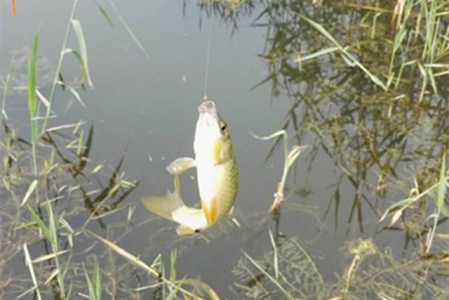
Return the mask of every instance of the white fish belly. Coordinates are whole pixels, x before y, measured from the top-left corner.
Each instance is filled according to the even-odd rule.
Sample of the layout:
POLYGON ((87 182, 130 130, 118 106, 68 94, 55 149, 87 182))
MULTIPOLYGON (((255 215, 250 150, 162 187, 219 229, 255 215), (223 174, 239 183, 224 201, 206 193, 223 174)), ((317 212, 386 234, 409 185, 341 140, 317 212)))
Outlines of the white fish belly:
POLYGON ((220 180, 222 176, 223 171, 221 166, 217 166, 212 164, 200 164, 197 166, 198 184, 199 191, 200 197, 202 202, 209 202, 218 196, 218 190, 220 186, 220 180))

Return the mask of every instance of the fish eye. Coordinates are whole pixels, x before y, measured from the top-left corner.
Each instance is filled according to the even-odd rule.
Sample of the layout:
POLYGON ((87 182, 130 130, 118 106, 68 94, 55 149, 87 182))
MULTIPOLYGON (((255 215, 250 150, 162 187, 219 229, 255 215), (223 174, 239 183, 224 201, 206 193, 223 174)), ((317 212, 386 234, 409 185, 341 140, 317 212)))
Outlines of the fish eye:
POLYGON ((227 125, 225 122, 221 122, 220 124, 220 128, 222 131, 226 130, 227 126, 227 125))

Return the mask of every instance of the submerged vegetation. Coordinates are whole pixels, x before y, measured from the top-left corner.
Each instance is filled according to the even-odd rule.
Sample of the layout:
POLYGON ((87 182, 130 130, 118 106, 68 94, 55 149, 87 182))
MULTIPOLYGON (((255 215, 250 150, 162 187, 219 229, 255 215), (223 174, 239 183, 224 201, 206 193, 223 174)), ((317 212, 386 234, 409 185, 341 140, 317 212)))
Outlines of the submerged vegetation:
MULTIPOLYGON (((292 103, 278 133, 267 138, 278 138, 269 154, 275 156, 279 144, 284 143, 284 172, 275 195, 272 231, 266 231, 272 250, 261 255, 250 255, 243 248, 241 257, 233 268, 233 290, 241 299, 448 299, 449 254, 447 250, 449 206, 447 195, 449 134, 449 3, 443 0, 349 1, 256 1, 204 0, 195 2, 208 17, 218 16, 238 30, 240 16, 251 16, 255 26, 266 28, 265 47, 260 55, 267 67, 267 78, 255 86, 271 84, 273 97, 286 96, 292 103), (375 237, 346 242, 347 265, 341 270, 335 270, 332 277, 322 273, 312 252, 303 247, 299 237, 288 237, 282 234, 279 218, 289 201, 287 174, 303 148, 296 146, 288 148, 288 135, 293 136, 296 144, 312 144, 302 158, 310 166, 323 155, 333 161, 338 174, 327 211, 321 214, 334 218, 334 226, 342 226, 338 216, 347 214, 347 222, 357 225, 360 232, 366 232, 367 219, 379 221, 380 232, 390 231, 405 238, 405 251, 400 254, 376 244, 375 237), (353 195, 342 197, 340 190, 344 184, 352 186, 353 195), (341 212, 342 201, 352 203, 350 212, 341 212)), ((79 91, 93 86, 82 22, 75 17, 78 0, 74 0, 55 71, 46 69, 39 53, 40 36, 36 35, 26 59, 15 59, 2 85, 2 124, 0 186, 2 209, 0 216, 0 297, 5 298, 63 299, 83 298, 88 299, 219 299, 220 295, 208 284, 206 278, 197 279, 177 273, 177 262, 180 258, 176 248, 150 259, 127 249, 121 242, 129 232, 144 224, 135 224, 133 220, 135 205, 126 201, 137 187, 139 182, 127 178, 125 157, 120 158, 114 167, 97 163, 91 152, 94 141, 94 127, 81 122, 57 125, 53 102, 66 92, 84 106, 79 91), (18 132, 8 114, 7 98, 10 90, 27 91, 28 133, 18 132), (63 62, 67 55, 74 55, 80 67, 79 79, 70 82, 63 75, 63 62), (43 90, 44 82, 51 86, 43 90)), ((147 52, 119 13, 116 17, 140 49, 147 52)), ((114 18, 104 6, 97 6, 110 25, 114 18)), ((117 14, 117 8, 111 3, 112 10, 117 14)))
POLYGON ((308 6, 298 1, 287 1, 267 6, 260 17, 261 22, 267 18, 267 46, 263 57, 267 62, 270 72, 265 82, 271 81, 274 94, 285 93, 293 102, 283 127, 292 129, 300 143, 306 136, 311 136, 317 141, 318 149, 334 160, 343 178, 354 186, 353 206, 349 218, 356 216, 361 230, 363 230, 363 204, 367 204, 372 213, 379 218, 383 213, 389 193, 420 194, 426 191, 426 196, 430 196, 429 204, 435 204, 439 210, 437 218, 444 218, 446 173, 445 158, 447 154, 448 108, 447 80, 449 75, 447 62, 449 58, 447 22, 448 4, 444 1, 398 1, 394 7, 382 7, 378 1, 368 1, 351 5, 334 2, 308 6), (432 193, 427 189, 438 183, 440 194, 432 193), (352 13, 349 17, 346 13, 349 5, 352 13))

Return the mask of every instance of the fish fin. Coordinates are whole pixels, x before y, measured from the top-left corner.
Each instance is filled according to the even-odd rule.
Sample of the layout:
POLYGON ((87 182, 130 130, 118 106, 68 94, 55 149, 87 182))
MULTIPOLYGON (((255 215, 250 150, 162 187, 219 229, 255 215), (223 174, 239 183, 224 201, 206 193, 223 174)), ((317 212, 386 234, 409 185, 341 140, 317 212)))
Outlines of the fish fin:
POLYGON ((202 209, 194 208, 184 206, 172 212, 172 217, 173 221, 177 222, 177 223, 186 227, 190 227, 194 231, 206 228, 208 224, 206 217, 202 209))
POLYGON ((216 198, 214 198, 210 201, 202 201, 202 208, 204 212, 205 217, 208 225, 212 225, 212 224, 216 223, 216 222, 218 218, 218 204, 216 198))
POLYGON ((183 225, 179 225, 176 230, 176 233, 180 236, 185 236, 192 235, 198 232, 198 230, 196 230, 188 226, 183 225))
POLYGON ((179 194, 175 193, 168 192, 165 196, 149 196, 142 198, 142 202, 146 209, 155 214, 161 217, 169 220, 173 220, 172 216, 173 212, 185 206, 184 202, 182 200, 179 196, 179 194))
POLYGON ((214 164, 217 165, 222 164, 232 159, 232 145, 230 142, 229 137, 222 137, 215 142, 214 147, 214 164))
POLYGON ((182 200, 179 194, 169 192, 164 196, 149 196, 142 199, 142 201, 146 209, 155 214, 163 218, 177 223, 184 227, 179 230, 183 233, 188 231, 187 228, 194 232, 198 230, 206 228, 208 223, 205 215, 202 209, 187 207, 182 200))
POLYGON ((167 172, 171 174, 172 175, 179 175, 196 166, 195 160, 193 158, 185 157, 181 157, 183 158, 178 158, 171 162, 166 168, 167 172))

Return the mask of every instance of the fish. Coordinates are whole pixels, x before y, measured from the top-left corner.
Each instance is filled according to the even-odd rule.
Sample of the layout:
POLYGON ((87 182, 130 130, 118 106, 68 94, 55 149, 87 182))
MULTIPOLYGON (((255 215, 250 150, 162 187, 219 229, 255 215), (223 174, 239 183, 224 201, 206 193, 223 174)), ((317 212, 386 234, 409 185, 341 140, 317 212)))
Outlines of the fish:
POLYGON ((239 188, 239 170, 228 125, 219 114, 214 101, 206 99, 198 107, 199 116, 196 125, 193 147, 195 158, 183 157, 176 159, 167 166, 167 170, 174 178, 174 191, 162 196, 147 196, 142 199, 143 204, 150 212, 168 220, 178 223, 177 233, 182 236, 200 232, 216 224, 219 220, 232 212, 239 188), (182 198, 180 175, 196 167, 198 189, 201 208, 195 208, 186 206, 182 198))

